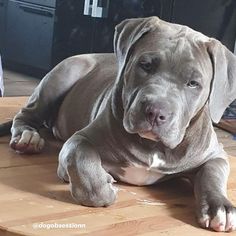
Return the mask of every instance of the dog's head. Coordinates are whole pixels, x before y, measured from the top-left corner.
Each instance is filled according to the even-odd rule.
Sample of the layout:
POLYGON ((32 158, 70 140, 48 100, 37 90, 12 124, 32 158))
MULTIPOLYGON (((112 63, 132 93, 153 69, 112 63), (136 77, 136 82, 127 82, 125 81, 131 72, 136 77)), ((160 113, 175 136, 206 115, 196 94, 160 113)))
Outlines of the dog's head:
POLYGON ((236 57, 225 47, 218 41, 208 37, 185 26, 178 25, 165 22, 156 17, 139 19, 132 19, 126 20, 117 26, 114 41, 114 46, 119 68, 116 82, 113 93, 112 102, 113 114, 123 120, 123 125, 126 131, 154 141, 160 141, 167 146, 174 149, 182 140, 191 121, 205 105, 209 106, 209 111, 213 122, 218 122, 227 106, 236 98, 236 57))

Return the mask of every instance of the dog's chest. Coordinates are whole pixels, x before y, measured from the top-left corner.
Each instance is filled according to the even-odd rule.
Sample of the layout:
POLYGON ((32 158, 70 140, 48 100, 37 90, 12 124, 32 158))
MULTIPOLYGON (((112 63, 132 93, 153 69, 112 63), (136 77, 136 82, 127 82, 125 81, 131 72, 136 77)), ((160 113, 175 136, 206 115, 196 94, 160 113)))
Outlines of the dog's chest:
POLYGON ((150 161, 150 165, 147 166, 134 163, 132 163, 127 167, 122 168, 122 172, 120 172, 116 173, 116 175, 121 181, 132 184, 137 185, 148 185, 152 184, 156 182, 164 176, 158 168, 165 165, 165 161, 159 158, 158 155, 159 154, 155 154, 151 157, 150 161))

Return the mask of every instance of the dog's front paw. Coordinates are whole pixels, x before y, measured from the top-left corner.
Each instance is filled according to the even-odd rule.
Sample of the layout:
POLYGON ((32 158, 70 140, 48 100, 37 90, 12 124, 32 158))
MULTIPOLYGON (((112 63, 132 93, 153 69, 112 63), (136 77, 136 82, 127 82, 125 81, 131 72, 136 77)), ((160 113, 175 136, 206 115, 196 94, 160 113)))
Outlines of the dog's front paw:
POLYGON ((10 147, 16 151, 20 153, 26 153, 31 154, 36 153, 40 153, 44 146, 44 139, 41 138, 38 132, 29 130, 24 130, 21 135, 18 135, 12 138, 10 142, 10 147))
POLYGON ((95 148, 86 138, 82 136, 78 133, 76 133, 69 138, 63 146, 59 155, 59 162, 57 171, 59 178, 65 181, 69 181, 70 185, 70 191, 72 196, 76 201, 77 203, 85 206, 100 207, 108 206, 114 203, 116 199, 117 195, 117 188, 112 184, 115 182, 112 176, 103 168, 101 158, 99 154, 95 148))
POLYGON ((106 181, 103 176, 98 176, 98 179, 94 180, 94 182, 92 183, 88 183, 86 184, 90 185, 85 188, 84 188, 78 183, 70 183, 70 185, 71 193, 74 199, 80 204, 85 206, 100 207, 105 207, 110 205, 114 203, 117 197, 117 193, 118 189, 113 185, 114 180, 112 176, 108 174, 106 174, 106 181))
POLYGON ((198 216, 198 220, 200 224, 203 228, 207 228, 220 232, 229 232, 235 230, 236 230, 236 209, 226 198, 222 196, 221 198, 216 198, 207 202, 203 203, 199 212, 198 216))

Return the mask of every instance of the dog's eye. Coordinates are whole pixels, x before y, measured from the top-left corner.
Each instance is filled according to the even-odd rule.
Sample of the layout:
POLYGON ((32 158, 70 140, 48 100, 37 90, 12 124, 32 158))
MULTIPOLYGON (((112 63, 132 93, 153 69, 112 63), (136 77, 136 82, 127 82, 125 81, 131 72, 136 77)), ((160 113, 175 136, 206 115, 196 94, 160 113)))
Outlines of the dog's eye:
POLYGON ((193 80, 192 80, 188 82, 187 85, 188 87, 192 88, 196 88, 200 86, 200 85, 197 81, 193 80))
POLYGON ((151 72, 152 70, 152 63, 150 62, 139 62, 139 66, 146 72, 151 72))

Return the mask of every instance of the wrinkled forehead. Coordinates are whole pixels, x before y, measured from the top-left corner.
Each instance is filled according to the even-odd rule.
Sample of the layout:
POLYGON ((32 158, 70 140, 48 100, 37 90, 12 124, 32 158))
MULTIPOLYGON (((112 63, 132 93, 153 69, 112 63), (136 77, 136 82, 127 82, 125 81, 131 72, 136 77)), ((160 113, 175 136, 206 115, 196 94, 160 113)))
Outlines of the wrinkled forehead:
POLYGON ((205 36, 198 32, 194 31, 187 27, 176 25, 176 27, 163 27, 152 32, 150 32, 143 36, 135 45, 132 55, 137 58, 144 54, 153 53, 162 61, 164 61, 164 64, 173 68, 176 67, 176 69, 187 66, 195 67, 200 70, 204 74, 208 74, 212 71, 212 67, 210 58, 207 51, 206 43, 209 39, 205 36))
POLYGON ((208 41, 209 39, 208 37, 186 26, 179 25, 166 22, 162 22, 153 31, 149 32, 142 37, 137 43, 137 44, 140 49, 142 48, 147 50, 149 49, 158 50, 156 49, 170 51, 173 53, 179 52, 181 53, 185 52, 186 54, 192 46, 196 45, 201 42, 204 43, 208 41))

